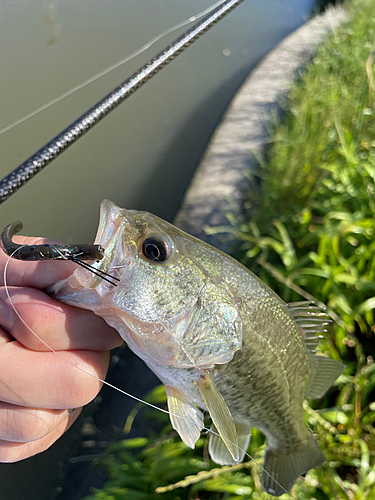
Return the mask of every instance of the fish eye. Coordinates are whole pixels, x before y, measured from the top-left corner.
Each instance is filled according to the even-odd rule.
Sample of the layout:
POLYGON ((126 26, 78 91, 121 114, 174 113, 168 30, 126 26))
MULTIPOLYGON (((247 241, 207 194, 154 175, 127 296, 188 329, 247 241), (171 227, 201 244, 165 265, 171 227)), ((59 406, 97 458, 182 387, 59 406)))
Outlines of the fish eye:
POLYGON ((170 255, 171 251, 171 247, 169 243, 166 239, 159 235, 155 235, 148 238, 143 242, 142 248, 142 252, 144 256, 148 259, 152 261, 161 262, 166 261, 170 255))

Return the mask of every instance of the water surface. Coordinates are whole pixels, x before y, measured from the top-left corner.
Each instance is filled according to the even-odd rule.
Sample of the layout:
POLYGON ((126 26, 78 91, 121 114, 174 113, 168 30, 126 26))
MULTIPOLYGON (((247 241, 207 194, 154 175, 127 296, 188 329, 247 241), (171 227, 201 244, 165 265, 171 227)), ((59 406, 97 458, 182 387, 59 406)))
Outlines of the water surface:
MULTIPOLYGON (((24 221, 24 234, 47 236, 67 241, 92 241, 97 227, 99 204, 105 197, 124 207, 149 210, 170 220, 178 208, 182 196, 211 135, 232 96, 251 69, 275 44, 305 20, 313 0, 247 0, 79 141, 1 206, 0 227, 16 219, 24 221)), ((15 121, 130 54, 161 32, 208 7, 212 0, 161 0, 51 1, 3 0, 0 4, 0 129, 15 121)), ((185 28, 166 37, 141 55, 62 101, 0 136, 1 163, 0 175, 4 176, 22 162, 183 32, 185 28)))

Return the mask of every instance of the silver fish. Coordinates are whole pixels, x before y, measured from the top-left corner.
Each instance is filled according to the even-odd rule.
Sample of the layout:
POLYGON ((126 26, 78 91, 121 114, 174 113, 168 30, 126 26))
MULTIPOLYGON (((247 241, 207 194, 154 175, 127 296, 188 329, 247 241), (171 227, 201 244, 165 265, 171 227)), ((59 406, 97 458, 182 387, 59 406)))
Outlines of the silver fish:
POLYGON ((289 490, 300 475, 324 462, 322 451, 305 424, 302 404, 305 398, 320 398, 345 368, 341 362, 316 354, 317 334, 326 323, 327 316, 314 305, 303 303, 286 304, 259 278, 232 258, 149 213, 122 209, 106 199, 101 206, 100 223, 95 243, 105 247, 105 258, 94 266, 120 279, 117 287, 80 268, 70 277, 53 285, 49 291, 57 300, 82 308, 90 309, 116 328, 128 345, 155 373, 165 385, 172 425, 186 444, 193 448, 204 426, 201 408, 209 411, 213 424, 209 439, 209 453, 217 464, 232 464, 243 460, 249 443, 251 426, 258 428, 268 438, 261 486, 268 493, 278 496, 289 490))

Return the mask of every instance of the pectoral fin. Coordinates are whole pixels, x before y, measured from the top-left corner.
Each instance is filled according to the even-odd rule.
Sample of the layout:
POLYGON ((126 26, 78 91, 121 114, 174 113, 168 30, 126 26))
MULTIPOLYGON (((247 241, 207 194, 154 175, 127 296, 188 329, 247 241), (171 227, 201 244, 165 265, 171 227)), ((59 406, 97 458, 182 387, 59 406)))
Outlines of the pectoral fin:
POLYGON ((213 377, 206 371, 206 375, 197 381, 198 388, 202 397, 205 402, 213 422, 235 463, 239 461, 239 456, 237 434, 234 422, 229 410, 226 404, 213 380, 213 377))
POLYGON ((203 416, 202 412, 197 408, 178 390, 170 386, 166 386, 167 400, 172 427, 176 430, 186 445, 193 449, 197 440, 199 439, 202 428, 204 427, 203 416))

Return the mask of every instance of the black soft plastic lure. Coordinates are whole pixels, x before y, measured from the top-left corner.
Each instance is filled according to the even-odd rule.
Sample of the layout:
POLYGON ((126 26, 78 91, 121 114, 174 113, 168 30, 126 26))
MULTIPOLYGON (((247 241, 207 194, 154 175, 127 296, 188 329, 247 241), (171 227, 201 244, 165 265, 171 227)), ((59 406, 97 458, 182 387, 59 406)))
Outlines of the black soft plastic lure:
POLYGON ((112 276, 97 269, 83 261, 91 260, 100 260, 104 258, 105 253, 105 249, 100 245, 76 244, 72 245, 62 244, 48 244, 48 243, 37 245, 21 245, 12 241, 13 236, 22 230, 23 226, 22 221, 17 221, 10 224, 3 230, 0 243, 2 248, 6 254, 15 259, 27 261, 56 260, 70 260, 87 269, 113 285, 117 286, 112 280, 119 281, 119 279, 112 276))

